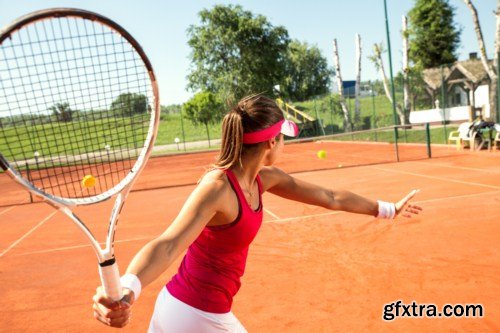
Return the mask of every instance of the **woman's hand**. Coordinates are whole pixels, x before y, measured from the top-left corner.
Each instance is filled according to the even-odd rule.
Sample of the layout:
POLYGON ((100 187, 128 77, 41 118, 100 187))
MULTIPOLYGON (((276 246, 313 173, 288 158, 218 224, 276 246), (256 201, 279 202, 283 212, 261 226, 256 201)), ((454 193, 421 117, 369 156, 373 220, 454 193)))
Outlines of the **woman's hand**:
POLYGON ((114 301, 107 297, 102 287, 97 287, 96 293, 93 297, 93 312, 96 319, 106 325, 119 328, 123 327, 129 323, 131 312, 131 307, 134 301, 134 293, 129 289, 123 287, 123 298, 119 301, 114 301))
POLYGON ((396 215, 400 215, 404 217, 410 218, 414 215, 418 215, 421 210, 422 212, 422 208, 420 206, 412 204, 411 206, 409 203, 410 199, 417 193, 420 191, 419 190, 413 190, 407 195, 402 199, 396 203, 395 204, 396 211, 396 215))

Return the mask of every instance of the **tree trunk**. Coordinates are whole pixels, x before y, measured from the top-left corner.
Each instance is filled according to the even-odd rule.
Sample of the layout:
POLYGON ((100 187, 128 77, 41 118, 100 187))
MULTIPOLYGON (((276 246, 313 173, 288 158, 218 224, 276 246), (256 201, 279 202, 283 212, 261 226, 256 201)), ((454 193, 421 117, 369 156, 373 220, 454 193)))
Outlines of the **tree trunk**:
MULTIPOLYGON (((495 72, 494 66, 488 63, 487 53, 479 20, 476 8, 475 7, 470 0, 464 0, 464 2, 468 7, 470 9, 478 42, 479 46, 481 60, 484 68, 487 73, 490 80, 489 93, 490 115, 496 114, 497 102, 497 76, 495 72)), ((496 27, 497 27, 495 43, 495 48, 499 47, 498 46, 498 18, 498 10, 500 5, 498 0, 497 0, 497 4, 496 21, 497 19, 496 27)))
POLYGON ((359 34, 356 34, 356 72, 355 99, 354 122, 356 129, 360 129, 361 124, 360 97, 360 92, 361 70, 361 57, 362 51, 361 42, 361 38, 359 34))
MULTIPOLYGON (((381 46, 377 44, 374 44, 374 46, 376 66, 379 70, 382 80, 386 96, 389 100, 392 105, 393 102, 391 94, 389 90, 389 83, 386 75, 384 66, 381 55, 382 51, 381 50, 381 46)), ((405 125, 409 122, 407 122, 401 106, 397 104, 396 107, 396 111, 399 117, 401 124, 405 125)))
MULTIPOLYGON (((498 78, 499 69, 498 66, 498 58, 500 51, 500 0, 497 0, 497 9, 495 13, 496 17, 496 26, 495 41, 494 68, 496 68, 497 80, 498 78)), ((492 110, 495 115, 494 119, 496 122, 500 122, 500 118, 499 111, 500 107, 498 104, 498 80, 495 83, 494 93, 490 95, 490 102, 492 99, 495 103, 489 105, 494 105, 497 107, 492 110)))
POLYGON ((404 96, 404 114, 409 116, 410 110, 410 99, 409 78, 408 55, 409 49, 408 45, 407 22, 407 18, 403 14, 402 19, 402 24, 403 46, 403 76, 404 80, 403 84, 404 96))
POLYGON ((498 62, 498 57, 500 50, 500 0, 497 0, 497 9, 495 13, 496 19, 496 25, 495 42, 495 46, 494 63, 494 67, 497 66, 498 62))
POLYGON ((344 97, 343 82, 342 80, 340 64, 338 52, 337 41, 335 38, 333 41, 333 55, 336 74, 336 79, 339 91, 339 100, 342 108, 344 119, 344 129, 347 130, 352 131, 352 128, 350 119, 349 110, 345 101, 344 97))
POLYGON ((484 68, 490 78, 496 78, 493 67, 488 64, 488 60, 486 52, 486 48, 485 46, 481 28, 476 9, 470 0, 464 0, 465 3, 470 9, 477 38, 478 41, 481 60, 484 68))

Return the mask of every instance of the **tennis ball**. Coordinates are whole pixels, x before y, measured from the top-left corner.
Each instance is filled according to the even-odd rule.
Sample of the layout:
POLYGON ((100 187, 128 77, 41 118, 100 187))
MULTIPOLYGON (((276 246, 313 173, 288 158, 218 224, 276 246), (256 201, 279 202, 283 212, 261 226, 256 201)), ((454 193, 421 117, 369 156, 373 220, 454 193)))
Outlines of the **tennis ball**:
POLYGON ((90 188, 94 186, 95 186, 96 182, 96 178, 91 175, 87 175, 83 177, 82 182, 82 186, 85 188, 90 188))
POLYGON ((342 164, 338 164, 338 168, 342 168, 342 164))
POLYGON ((317 157, 320 159, 325 159, 327 156, 327 154, 325 150, 321 150, 317 152, 317 157))

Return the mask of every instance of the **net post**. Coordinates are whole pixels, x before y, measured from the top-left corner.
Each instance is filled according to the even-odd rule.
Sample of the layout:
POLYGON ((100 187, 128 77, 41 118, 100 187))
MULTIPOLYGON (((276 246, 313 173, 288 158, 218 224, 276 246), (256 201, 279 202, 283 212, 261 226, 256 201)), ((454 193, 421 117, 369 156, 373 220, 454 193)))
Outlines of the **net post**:
POLYGON ((425 124, 426 140, 427 152, 428 158, 432 158, 431 147, 430 127, 429 123, 427 123, 425 124))
MULTIPOLYGON (((27 178, 31 184, 32 183, 33 183, 29 166, 29 163, 26 163, 26 168, 27 178)), ((28 191, 30 200, 30 204, 31 203, 35 202, 33 201, 33 197, 31 191, 28 191)))

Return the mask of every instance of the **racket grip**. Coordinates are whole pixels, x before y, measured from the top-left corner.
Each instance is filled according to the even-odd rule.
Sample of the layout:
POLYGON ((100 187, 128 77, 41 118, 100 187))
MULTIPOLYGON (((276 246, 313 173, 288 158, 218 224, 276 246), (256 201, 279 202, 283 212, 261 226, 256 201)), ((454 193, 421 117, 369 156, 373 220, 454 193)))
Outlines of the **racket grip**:
POLYGON ((99 271, 101 279, 102 285, 107 296, 111 298, 112 300, 116 301, 120 300, 123 296, 118 266, 114 259, 112 259, 112 264, 108 264, 109 261, 99 264, 99 271))

